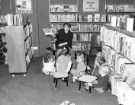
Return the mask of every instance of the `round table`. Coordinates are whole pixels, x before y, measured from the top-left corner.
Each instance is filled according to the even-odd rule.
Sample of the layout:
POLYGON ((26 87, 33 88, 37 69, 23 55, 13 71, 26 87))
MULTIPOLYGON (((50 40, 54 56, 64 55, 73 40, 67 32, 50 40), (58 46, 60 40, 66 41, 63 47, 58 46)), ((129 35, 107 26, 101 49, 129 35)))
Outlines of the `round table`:
POLYGON ((79 83, 79 87, 78 90, 80 90, 82 85, 82 83, 88 83, 89 89, 89 93, 91 93, 92 82, 94 82, 97 78, 97 77, 90 75, 84 75, 78 78, 79 83))

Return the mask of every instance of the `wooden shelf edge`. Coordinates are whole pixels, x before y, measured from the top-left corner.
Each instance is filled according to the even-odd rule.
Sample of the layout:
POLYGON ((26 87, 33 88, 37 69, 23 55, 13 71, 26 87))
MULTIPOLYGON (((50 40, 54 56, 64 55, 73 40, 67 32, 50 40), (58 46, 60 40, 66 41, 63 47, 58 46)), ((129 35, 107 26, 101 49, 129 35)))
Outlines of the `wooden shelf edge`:
POLYGON ((117 12, 113 11, 115 12, 111 11, 113 12, 105 12, 108 14, 128 14, 132 13, 130 14, 135 13, 135 11, 123 11, 119 12, 115 11, 117 12))
POLYGON ((74 33, 100 33, 100 31, 98 32, 95 31, 95 32, 94 31, 86 32, 75 31, 71 31, 74 33))
POLYGON ((55 14, 59 13, 57 14, 69 14, 67 13, 71 14, 75 14, 80 12, 53 12, 49 11, 49 13, 55 14))
POLYGON ((135 32, 131 32, 126 30, 120 29, 121 28, 110 26, 112 25, 105 24, 104 26, 112 30, 117 31, 126 35, 130 37, 131 37, 135 38, 135 32))

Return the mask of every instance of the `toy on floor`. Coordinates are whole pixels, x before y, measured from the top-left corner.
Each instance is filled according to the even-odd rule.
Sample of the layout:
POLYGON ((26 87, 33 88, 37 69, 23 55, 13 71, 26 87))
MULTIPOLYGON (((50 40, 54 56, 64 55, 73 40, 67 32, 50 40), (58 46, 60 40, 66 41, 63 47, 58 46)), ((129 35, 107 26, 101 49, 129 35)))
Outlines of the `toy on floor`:
POLYGON ((74 62, 74 66, 71 71, 71 73, 73 76, 73 81, 74 83, 76 79, 81 76, 85 74, 85 71, 87 66, 85 62, 84 55, 82 52, 77 52, 77 56, 75 61, 74 62))
POLYGON ((75 105, 75 103, 71 103, 70 101, 66 100, 67 101, 63 101, 60 105, 75 105))

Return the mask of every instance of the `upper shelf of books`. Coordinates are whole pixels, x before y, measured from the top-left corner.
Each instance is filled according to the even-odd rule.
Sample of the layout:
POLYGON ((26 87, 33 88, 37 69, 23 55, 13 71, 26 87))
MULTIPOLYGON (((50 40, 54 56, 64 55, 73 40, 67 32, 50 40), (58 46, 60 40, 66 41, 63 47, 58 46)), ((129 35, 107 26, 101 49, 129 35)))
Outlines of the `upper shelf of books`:
POLYGON ((108 29, 117 31, 126 35, 130 37, 131 37, 135 38, 135 32, 131 32, 120 28, 119 27, 115 27, 108 24, 103 25, 106 26, 108 29))
POLYGON ((107 7, 106 8, 108 13, 135 13, 135 8, 134 4, 107 4, 107 7))
POLYGON ((73 12, 78 12, 78 5, 68 4, 61 4, 63 5, 59 4, 51 4, 49 8, 49 11, 52 12, 57 12, 55 13, 59 12, 57 13, 66 12, 72 13, 73 12))

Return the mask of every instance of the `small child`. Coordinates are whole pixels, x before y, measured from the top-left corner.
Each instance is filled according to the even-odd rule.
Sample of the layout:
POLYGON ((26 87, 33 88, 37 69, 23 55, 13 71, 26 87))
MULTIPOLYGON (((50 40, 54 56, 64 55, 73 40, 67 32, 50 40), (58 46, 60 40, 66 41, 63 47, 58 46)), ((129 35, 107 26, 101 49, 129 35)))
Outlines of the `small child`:
POLYGON ((105 63, 105 58, 103 57, 101 52, 98 52, 96 55, 95 62, 94 63, 94 67, 92 73, 92 75, 97 76, 99 75, 98 71, 100 66, 105 63))
POLYGON ((47 75, 49 75, 51 73, 55 72, 55 58, 53 54, 49 54, 45 57, 43 57, 43 65, 42 72, 47 75))
POLYGON ((75 68, 72 68, 71 73, 73 76, 73 81, 74 83, 76 79, 81 76, 85 74, 85 71, 87 66, 85 62, 84 55, 82 52, 77 52, 76 62, 73 64, 77 65, 73 67, 75 68))

